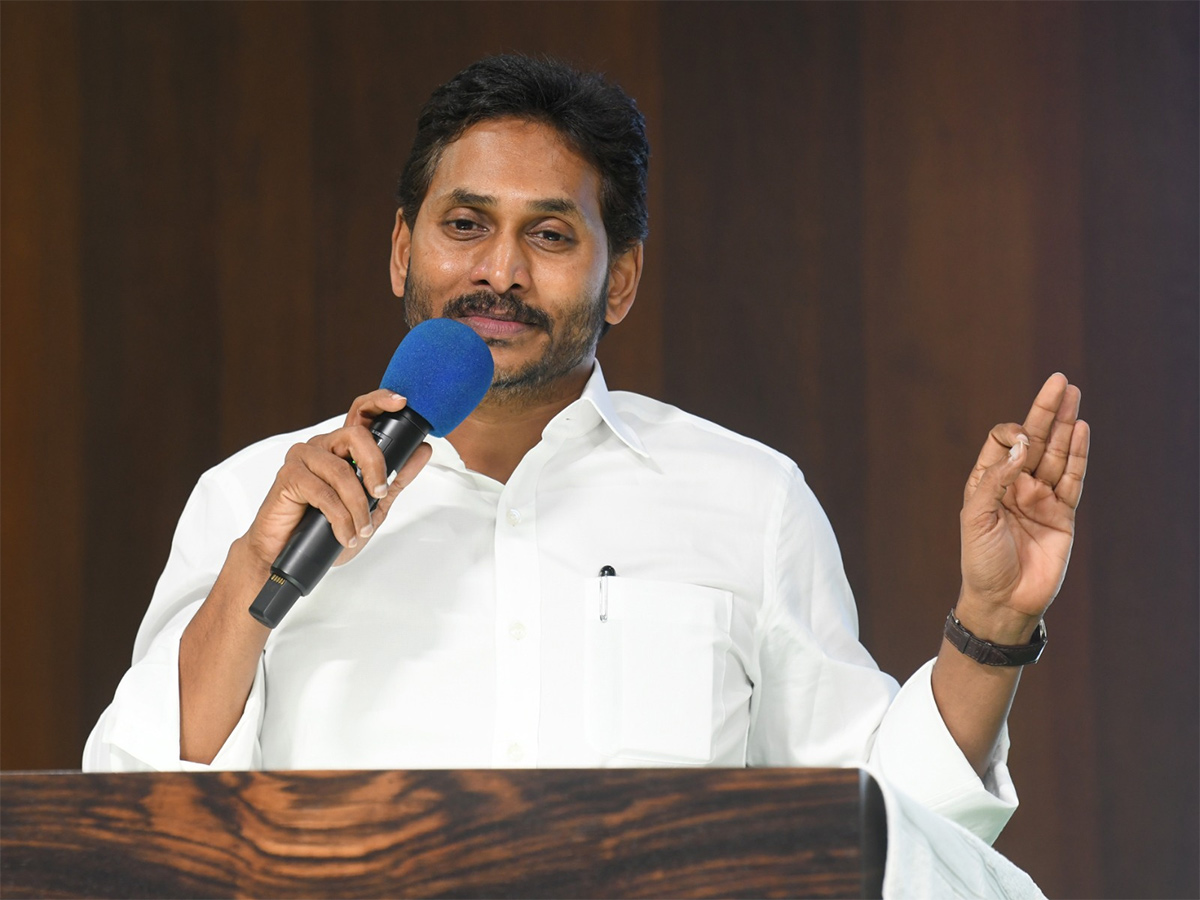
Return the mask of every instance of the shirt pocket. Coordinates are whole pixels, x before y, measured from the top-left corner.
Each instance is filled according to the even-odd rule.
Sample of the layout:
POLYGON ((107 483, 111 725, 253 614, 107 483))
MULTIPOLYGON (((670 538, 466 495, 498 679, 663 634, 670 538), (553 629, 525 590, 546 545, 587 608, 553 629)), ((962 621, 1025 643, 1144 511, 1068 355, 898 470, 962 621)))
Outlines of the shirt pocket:
POLYGON ((585 602, 585 737, 591 748, 605 755, 661 764, 705 764, 713 759, 713 737, 724 721, 722 691, 729 648, 733 598, 730 592, 696 585, 648 581, 611 576, 588 581, 585 602))

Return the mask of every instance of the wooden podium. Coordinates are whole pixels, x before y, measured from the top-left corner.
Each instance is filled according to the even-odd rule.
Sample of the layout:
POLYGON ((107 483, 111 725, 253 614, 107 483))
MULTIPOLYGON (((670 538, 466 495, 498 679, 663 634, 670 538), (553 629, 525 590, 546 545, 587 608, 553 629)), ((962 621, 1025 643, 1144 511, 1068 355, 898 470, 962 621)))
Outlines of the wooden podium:
POLYGON ((871 776, 854 769, 613 769, 605 770, 465 770, 83 774, 71 772, 0 773, 0 896, 19 897, 880 897, 887 836, 882 797, 871 776))

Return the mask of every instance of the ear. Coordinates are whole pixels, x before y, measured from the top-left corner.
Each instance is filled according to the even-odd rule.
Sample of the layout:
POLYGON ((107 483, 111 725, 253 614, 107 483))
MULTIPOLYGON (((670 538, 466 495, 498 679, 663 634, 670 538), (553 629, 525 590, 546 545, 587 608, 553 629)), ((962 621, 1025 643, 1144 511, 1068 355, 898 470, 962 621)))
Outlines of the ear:
POLYGON ((404 297, 410 256, 412 235, 401 210, 397 210, 395 223, 391 240, 390 273, 393 292, 398 297, 404 297))
POLYGON ((639 243, 617 257, 610 266, 607 305, 606 322, 614 325, 622 321, 633 304, 642 273, 643 261, 643 244, 639 243))

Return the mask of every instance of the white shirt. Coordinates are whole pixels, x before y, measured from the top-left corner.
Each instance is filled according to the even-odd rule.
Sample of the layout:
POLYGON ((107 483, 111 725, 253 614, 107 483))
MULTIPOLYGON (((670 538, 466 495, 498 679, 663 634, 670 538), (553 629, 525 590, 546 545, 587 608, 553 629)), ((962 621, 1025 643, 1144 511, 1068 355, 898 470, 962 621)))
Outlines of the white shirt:
MULTIPOLYGON (((689 765, 868 766, 902 790, 992 841, 1016 806, 1003 738, 985 785, 980 782, 946 730, 931 696, 928 663, 900 691, 857 640, 857 613, 829 522, 793 461, 754 441, 644 396, 607 390, 598 366, 580 398, 554 418, 505 484, 465 468, 449 441, 430 438, 434 455, 357 558, 329 573, 270 635, 242 718, 210 767, 221 769, 568 767, 689 765)), ((231 543, 247 530, 290 445, 341 425, 336 419, 252 445, 205 474, 187 503, 166 566, 136 640, 132 666, 87 742, 85 770, 199 769, 179 759, 178 642, 215 580, 231 543)))

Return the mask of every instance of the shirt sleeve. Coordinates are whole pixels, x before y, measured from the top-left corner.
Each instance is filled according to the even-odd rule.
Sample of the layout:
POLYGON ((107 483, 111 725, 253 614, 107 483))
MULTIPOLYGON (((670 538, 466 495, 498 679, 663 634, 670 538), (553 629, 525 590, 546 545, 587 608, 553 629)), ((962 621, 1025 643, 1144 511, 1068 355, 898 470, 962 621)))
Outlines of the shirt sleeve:
POLYGON ((858 615, 829 520, 797 469, 772 514, 778 531, 769 541, 764 560, 766 592, 758 621, 751 677, 755 681, 747 761, 752 765, 801 766, 864 766, 920 803, 966 827, 986 841, 995 840, 1018 802, 1006 765, 1008 738, 1005 729, 986 779, 980 780, 955 743, 934 704, 927 663, 901 689, 892 677, 882 672, 858 639, 858 615))
POLYGON ((203 601, 196 601, 182 610, 156 635, 144 657, 132 665, 120 682, 112 702, 102 715, 87 741, 82 766, 84 771, 189 771, 261 769, 261 756, 258 737, 264 707, 265 681, 262 656, 241 718, 211 763, 206 765, 180 759, 180 723, 178 669, 178 652, 180 637, 203 601))
POLYGON ((931 686, 931 675, 934 661, 930 660, 907 680, 885 714, 870 754, 869 767, 873 772, 932 810, 956 822, 990 844, 996 839, 1018 805, 1018 797, 1007 766, 1009 739, 1007 723, 1003 727, 984 779, 980 779, 955 742, 937 708, 931 686))
POLYGON ((287 441, 270 440, 246 449, 202 476, 184 508, 174 536, 170 554, 136 638, 131 668, 124 675, 111 702, 87 739, 82 766, 85 771, 163 771, 261 768, 261 754, 258 737, 265 701, 265 675, 262 657, 241 718, 210 766, 180 760, 179 736, 180 730, 178 664, 180 638, 217 578, 232 543, 247 530, 291 440, 287 441))

